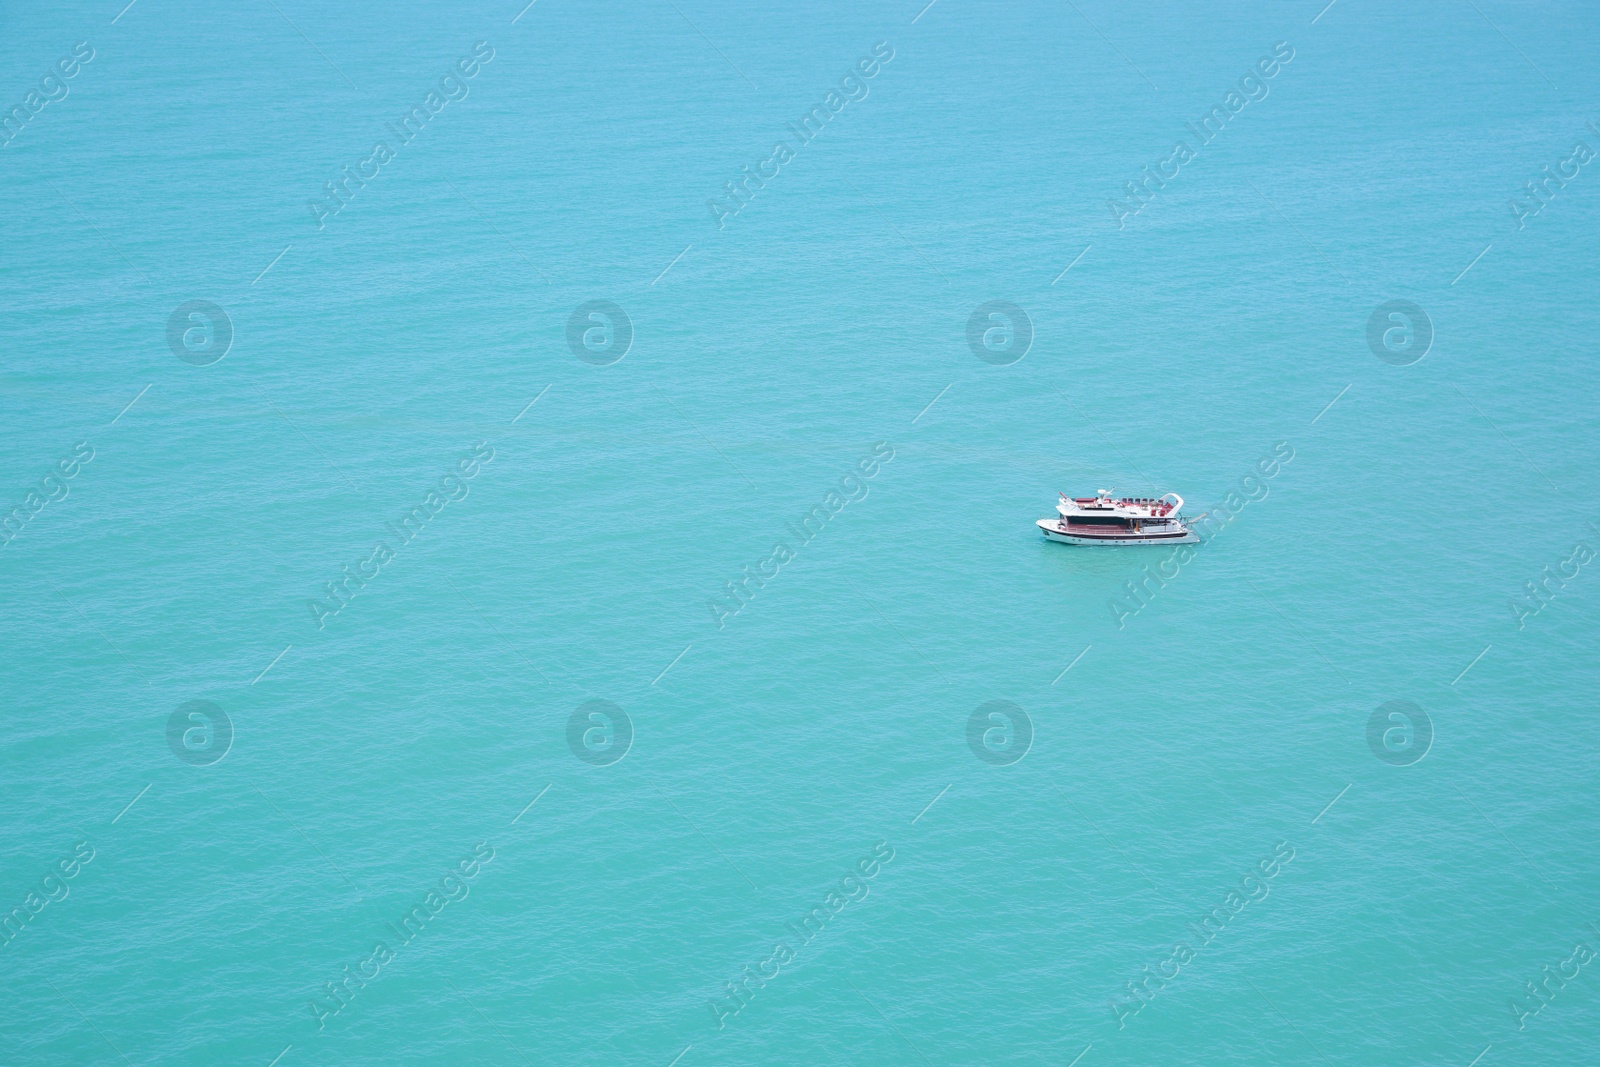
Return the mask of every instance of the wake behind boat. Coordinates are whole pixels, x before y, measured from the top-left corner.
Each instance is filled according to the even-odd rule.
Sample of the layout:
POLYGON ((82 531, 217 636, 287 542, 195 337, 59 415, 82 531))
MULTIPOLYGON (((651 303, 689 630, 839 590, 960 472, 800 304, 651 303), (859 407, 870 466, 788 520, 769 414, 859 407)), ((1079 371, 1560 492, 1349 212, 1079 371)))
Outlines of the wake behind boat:
POLYGON ((1037 524, 1048 539, 1072 544, 1097 545, 1172 544, 1198 542, 1199 538, 1190 528, 1180 512, 1185 501, 1174 492, 1155 498, 1114 498, 1111 490, 1099 490, 1093 498, 1072 498, 1063 493, 1057 506, 1058 518, 1039 519, 1037 524))

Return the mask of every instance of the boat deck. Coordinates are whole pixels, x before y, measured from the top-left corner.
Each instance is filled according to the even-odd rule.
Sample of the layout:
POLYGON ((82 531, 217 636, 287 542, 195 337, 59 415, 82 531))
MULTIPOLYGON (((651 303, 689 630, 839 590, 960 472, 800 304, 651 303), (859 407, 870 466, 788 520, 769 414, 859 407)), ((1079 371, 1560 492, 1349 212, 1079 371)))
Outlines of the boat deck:
POLYGON ((1066 535, 1088 538, 1125 540, 1134 539, 1144 539, 1155 540, 1184 538, 1188 531, 1181 526, 1164 524, 1156 529, 1147 528, 1135 531, 1128 527, 1103 524, 1080 524, 1058 519, 1054 520, 1040 520, 1038 524, 1042 527, 1066 535))

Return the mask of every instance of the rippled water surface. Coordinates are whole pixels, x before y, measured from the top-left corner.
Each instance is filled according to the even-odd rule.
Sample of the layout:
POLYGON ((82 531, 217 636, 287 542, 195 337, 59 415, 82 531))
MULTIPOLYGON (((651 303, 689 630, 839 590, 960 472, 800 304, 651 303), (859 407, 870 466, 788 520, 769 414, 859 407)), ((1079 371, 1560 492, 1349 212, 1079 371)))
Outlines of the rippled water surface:
POLYGON ((115 1, 13 7, 0 16, 6 214, 0 270, 0 498, 4 720, 0 735, 0 1060, 7 1064, 928 1064, 1575 1064, 1600 1038, 1595 646, 1600 608, 1594 233, 1600 221, 1600 18, 1581 3, 1009 3, 368 3, 115 1), (1034 526, 1062 491, 1179 492, 1212 526, 1192 556, 1046 544, 1034 526))

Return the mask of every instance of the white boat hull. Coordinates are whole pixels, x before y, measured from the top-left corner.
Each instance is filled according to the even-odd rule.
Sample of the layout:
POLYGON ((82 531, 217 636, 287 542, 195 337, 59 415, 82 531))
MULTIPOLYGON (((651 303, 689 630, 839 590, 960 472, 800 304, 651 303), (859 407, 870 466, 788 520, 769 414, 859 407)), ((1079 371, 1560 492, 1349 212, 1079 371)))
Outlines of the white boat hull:
POLYGON ((1093 546, 1118 545, 1168 545, 1199 542, 1199 537, 1191 530, 1183 526, 1175 531, 1157 531, 1132 534, 1123 531, 1116 534, 1092 535, 1065 532, 1065 523, 1058 519, 1040 519, 1036 523, 1048 540, 1071 544, 1093 546))

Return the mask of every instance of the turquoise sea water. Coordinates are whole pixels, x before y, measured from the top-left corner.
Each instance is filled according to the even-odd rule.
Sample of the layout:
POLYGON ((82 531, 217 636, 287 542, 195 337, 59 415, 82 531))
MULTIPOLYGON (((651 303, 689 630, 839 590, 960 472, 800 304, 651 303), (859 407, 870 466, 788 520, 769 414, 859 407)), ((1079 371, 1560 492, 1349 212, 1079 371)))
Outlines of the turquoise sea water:
POLYGON ((1596 11, 1579 2, 1002 3, 530 5, 108 2, 0 12, 6 218, 0 260, 5 720, 0 736, 0 1062, 7 1064, 1062 1064, 1579 1064, 1600 1038, 1595 646, 1600 603, 1595 237, 1600 220, 1600 131, 1596 11), (1190 558, 1044 543, 1033 524, 1063 491, 1115 487, 1234 517, 1190 558), (724 184, 769 175, 735 215, 724 184), (1136 215, 1124 184, 1165 172, 1136 215), (1206 142, 1190 128, 1218 106, 1226 124, 1206 142))

